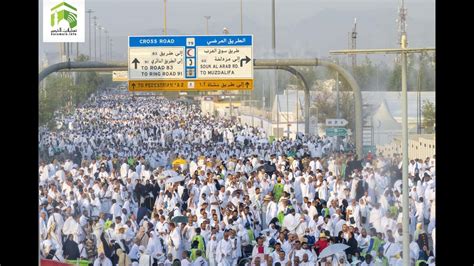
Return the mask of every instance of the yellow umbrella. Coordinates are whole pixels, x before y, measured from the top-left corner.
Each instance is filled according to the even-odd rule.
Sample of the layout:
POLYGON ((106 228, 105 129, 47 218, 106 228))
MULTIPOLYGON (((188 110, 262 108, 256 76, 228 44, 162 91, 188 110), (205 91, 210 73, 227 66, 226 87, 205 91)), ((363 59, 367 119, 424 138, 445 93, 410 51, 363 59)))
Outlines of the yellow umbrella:
POLYGON ((172 162, 172 165, 178 165, 187 164, 187 161, 183 159, 179 158, 177 159, 172 162))

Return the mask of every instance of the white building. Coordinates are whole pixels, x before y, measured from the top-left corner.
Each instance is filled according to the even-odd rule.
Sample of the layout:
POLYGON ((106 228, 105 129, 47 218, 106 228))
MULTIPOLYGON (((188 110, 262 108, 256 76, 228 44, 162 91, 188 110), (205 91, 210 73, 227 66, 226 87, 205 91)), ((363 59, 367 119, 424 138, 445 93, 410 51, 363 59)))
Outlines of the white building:
MULTIPOLYGON (((432 158, 436 151, 435 149, 436 141, 435 134, 423 134, 419 135, 413 135, 409 136, 408 147, 408 156, 410 160, 418 158, 423 160, 428 157, 432 158)), ((391 156, 394 154, 402 154, 401 137, 396 137, 392 142, 384 145, 377 145, 377 154, 381 153, 385 156, 391 156)))

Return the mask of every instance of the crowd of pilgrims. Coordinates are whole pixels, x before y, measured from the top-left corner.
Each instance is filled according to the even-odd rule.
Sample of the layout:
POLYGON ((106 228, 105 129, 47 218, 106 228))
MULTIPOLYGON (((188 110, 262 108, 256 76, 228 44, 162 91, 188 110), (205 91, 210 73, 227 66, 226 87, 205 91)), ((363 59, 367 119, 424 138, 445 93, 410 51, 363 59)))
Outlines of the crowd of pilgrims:
MULTIPOLYGON (((353 145, 346 139, 336 146, 334 138, 298 134, 295 139, 281 138, 271 142, 262 128, 241 124, 237 118, 220 117, 202 112, 198 104, 182 100, 171 100, 149 95, 134 96, 114 90, 108 90, 91 98, 72 113, 57 112, 55 116, 56 128, 41 127, 39 133, 39 204, 40 250, 41 258, 59 261, 88 260, 91 265, 311 265, 402 265, 401 156, 397 154, 387 157, 370 153, 362 159, 353 153, 353 145), (349 246, 341 250, 336 243, 349 246)), ((435 252, 435 156, 424 159, 412 159, 409 165, 410 227, 410 257, 413 263, 433 265, 435 252)))

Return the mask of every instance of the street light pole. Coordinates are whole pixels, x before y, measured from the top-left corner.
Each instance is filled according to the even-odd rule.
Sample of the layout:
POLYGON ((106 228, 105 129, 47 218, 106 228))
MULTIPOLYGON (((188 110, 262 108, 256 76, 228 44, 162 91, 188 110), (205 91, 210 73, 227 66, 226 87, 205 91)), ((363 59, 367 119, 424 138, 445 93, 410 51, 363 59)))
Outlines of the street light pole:
POLYGON ((240 0, 240 33, 243 34, 243 5, 242 1, 244 0, 240 0))
POLYGON ((105 36, 105 61, 107 64, 108 52, 108 31, 106 30, 104 30, 105 36))
POLYGON ((93 17, 94 21, 94 61, 97 61, 97 40, 96 36, 97 24, 97 17, 95 16, 93 17))
POLYGON ((272 48, 275 55, 276 44, 275 27, 275 0, 272 0, 272 48))
POLYGON ((166 4, 167 0, 164 0, 164 35, 167 35, 167 30, 166 26, 167 28, 166 21, 166 4))
MULTIPOLYGON (((240 0, 240 34, 243 34, 243 4, 243 0, 240 0)), ((244 99, 244 91, 242 89, 240 92, 240 100, 242 101, 244 99)), ((248 91, 246 92, 245 92, 247 95, 250 95, 248 91)), ((249 100, 250 96, 248 98, 249 100)))
MULTIPOLYGON (((232 98, 232 94, 230 97, 230 116, 232 119, 233 111, 232 98)), ((229 34, 229 32, 227 28, 225 27, 224 26, 223 33, 224 34, 226 35, 229 34)))
MULTIPOLYGON (((403 160, 402 164, 403 168, 402 183, 402 192, 403 196, 402 200, 403 210, 403 219, 402 223, 403 229, 403 265, 410 265, 409 232, 409 208, 408 169, 408 135, 407 94, 407 54, 403 50, 401 54, 402 72, 402 140, 402 148, 403 160)), ((407 44, 407 40, 406 33, 402 32, 401 45, 402 50, 406 48, 407 44)))
POLYGON ((102 60, 101 55, 101 34, 103 27, 99 25, 98 24, 99 34, 99 61, 101 61, 102 60))
POLYGON ((289 139, 290 128, 289 111, 289 91, 287 87, 286 89, 286 93, 287 113, 286 117, 287 123, 287 139, 289 139))
POLYGON ((91 42, 91 13, 95 12, 91 9, 88 9, 87 13, 89 14, 89 62, 91 59, 91 49, 92 51, 91 42))
POLYGON ((204 16, 204 17, 206 20, 206 35, 210 34, 208 32, 208 22, 211 17, 212 16, 204 16))
POLYGON ((111 38, 109 42, 110 46, 110 52, 109 50, 110 54, 110 61, 113 61, 113 52, 112 54, 113 41, 111 38))
POLYGON ((336 99, 337 97, 336 109, 337 107, 336 113, 337 111, 337 118, 340 118, 339 105, 339 74, 340 73, 336 72, 336 83, 337 95, 336 99))
POLYGON ((295 138, 296 140, 296 136, 299 132, 299 88, 297 85, 296 90, 296 133, 295 138))
MULTIPOLYGON (((274 71, 274 84, 276 99, 276 103, 277 123, 277 140, 280 136, 279 135, 279 115, 280 117, 279 109, 278 86, 278 76, 277 78, 278 73, 276 69, 274 71)), ((275 21, 275 0, 272 0, 272 44, 273 56, 275 60, 276 58, 276 42, 275 21)))

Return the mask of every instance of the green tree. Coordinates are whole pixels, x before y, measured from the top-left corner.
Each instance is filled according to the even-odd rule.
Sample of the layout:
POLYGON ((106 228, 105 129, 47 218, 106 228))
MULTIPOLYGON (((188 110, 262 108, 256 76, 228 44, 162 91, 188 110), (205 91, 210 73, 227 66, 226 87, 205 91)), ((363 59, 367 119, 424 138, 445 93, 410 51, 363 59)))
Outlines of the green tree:
POLYGON ((389 79, 388 88, 389 91, 400 91, 401 89, 401 66, 400 64, 396 64, 393 69, 389 79))
POLYGON ((419 59, 420 68, 419 69, 420 72, 419 75, 421 78, 420 82, 421 90, 422 91, 434 91, 435 89, 435 75, 434 77, 435 71, 433 62, 433 58, 430 55, 426 54, 420 54, 419 59))
POLYGON ((366 55, 365 59, 365 63, 359 64, 355 67, 353 75, 357 82, 362 91, 372 90, 375 90, 375 83, 376 69, 373 65, 370 59, 366 55))
POLYGON ((431 102, 428 100, 424 100, 423 103, 422 107, 422 111, 423 123, 422 123, 426 133, 430 134, 434 132, 433 127, 434 129, 435 121, 435 105, 431 102))
POLYGON ((329 118, 334 118, 336 115, 336 111, 335 104, 332 93, 328 90, 324 89, 320 89, 317 94, 315 103, 314 104, 317 111, 317 115, 318 121, 322 122, 329 118))
MULTIPOLYGON (((417 58, 414 54, 410 54, 407 58, 407 91, 417 91, 419 85, 417 80, 421 77, 420 85, 421 87, 421 91, 434 91, 435 89, 434 62, 432 57, 428 55, 421 55, 417 58), (418 68, 414 66, 418 64, 418 68)), ((393 68, 393 69, 388 80, 388 91, 401 91, 401 65, 398 61, 393 68)))
MULTIPOLYGON (((40 125, 54 126, 51 122, 55 111, 63 109, 71 111, 72 107, 77 106, 87 100, 91 94, 96 91, 112 84, 112 74, 104 74, 100 76, 95 72, 82 72, 80 73, 71 74, 63 73, 56 73, 49 76, 44 80, 46 84, 43 89, 39 89, 39 112, 38 117, 40 125), (72 75, 75 75, 75 85, 73 81, 72 75)), ((88 57, 84 55, 80 55, 76 61, 87 61, 88 57)))
POLYGON ((54 111, 65 105, 68 97, 68 92, 72 82, 70 78, 61 76, 56 74, 50 76, 46 78, 46 87, 39 92, 39 112, 38 116, 40 124, 47 124, 53 117, 54 111))

